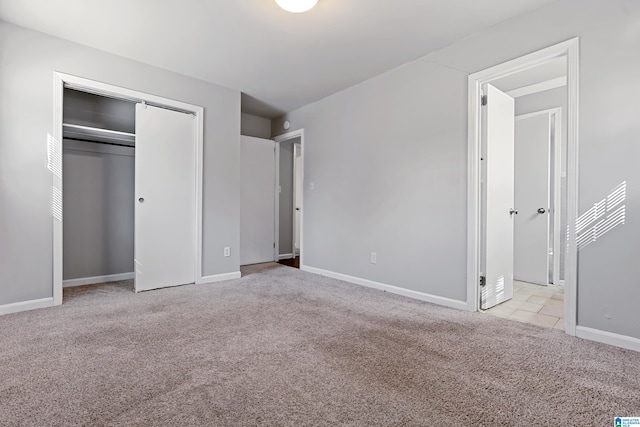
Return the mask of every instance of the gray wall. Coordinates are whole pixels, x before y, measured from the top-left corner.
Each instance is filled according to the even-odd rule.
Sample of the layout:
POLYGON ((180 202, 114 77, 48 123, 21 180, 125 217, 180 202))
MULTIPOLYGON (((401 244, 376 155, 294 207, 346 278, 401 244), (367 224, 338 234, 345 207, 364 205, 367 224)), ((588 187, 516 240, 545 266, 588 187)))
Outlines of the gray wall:
POLYGON ((565 0, 504 23, 317 102, 294 111, 272 122, 272 134, 281 133, 283 120, 290 120, 292 129, 305 128, 305 265, 316 267, 459 300, 466 300, 466 243, 467 75, 579 35, 581 39, 580 124, 580 213, 607 195, 618 183, 627 180, 627 222, 579 253, 578 325, 640 338, 639 284, 640 268, 637 258, 640 235, 640 143, 640 119, 640 79, 640 2, 629 0, 565 0), (378 252, 378 265, 369 264, 369 252, 378 252), (309 182, 315 182, 315 190, 309 190, 309 182))
POLYGON ((134 272, 134 149, 65 140, 63 155, 63 177, 64 181, 63 194, 64 211, 63 224, 64 228, 63 247, 63 276, 64 280, 134 272))
POLYGON ((245 113, 241 113, 241 135, 248 136, 256 137, 266 139, 270 139, 271 133, 271 120, 257 116, 245 113))
POLYGON ((52 226, 51 207, 52 177, 46 166, 47 152, 47 134, 53 134, 53 72, 58 71, 185 102, 205 106, 204 147, 203 275, 211 275, 239 271, 239 167, 240 95, 238 91, 225 88, 15 26, 0 21, 0 170, 0 239, 2 243, 0 261, 0 305, 52 296, 52 226), (231 257, 223 257, 224 246, 232 247, 231 257))
POLYGON ((293 145, 292 140, 279 143, 280 148, 279 169, 279 180, 281 191, 279 197, 279 255, 293 253, 293 145))
MULTIPOLYGON (((304 253, 305 265, 350 275, 458 300, 465 300, 466 201, 466 73, 424 61, 416 61, 288 114, 292 129, 305 128, 304 253), (370 252, 377 252, 377 264, 370 264, 370 252)), ((282 129, 280 120, 275 120, 274 129, 282 129)))

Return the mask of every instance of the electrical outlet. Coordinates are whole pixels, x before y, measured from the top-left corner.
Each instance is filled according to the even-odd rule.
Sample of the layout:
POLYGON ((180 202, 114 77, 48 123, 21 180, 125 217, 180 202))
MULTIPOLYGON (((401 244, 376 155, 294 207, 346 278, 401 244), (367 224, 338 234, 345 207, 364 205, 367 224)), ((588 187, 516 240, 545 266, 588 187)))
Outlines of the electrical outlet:
POLYGON ((373 264, 376 264, 377 262, 377 253, 375 252, 371 252, 370 262, 373 264))
POLYGON ((225 247, 224 250, 224 257, 230 257, 230 247, 225 247))

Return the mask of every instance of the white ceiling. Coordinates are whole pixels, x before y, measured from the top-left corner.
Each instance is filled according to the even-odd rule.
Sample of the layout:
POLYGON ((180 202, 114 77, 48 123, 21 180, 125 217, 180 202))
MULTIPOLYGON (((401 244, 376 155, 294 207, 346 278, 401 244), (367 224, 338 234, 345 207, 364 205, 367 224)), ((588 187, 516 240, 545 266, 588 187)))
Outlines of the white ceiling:
POLYGON ((238 90, 243 91, 243 111, 271 118, 305 105, 452 43, 466 36, 556 0, 320 0, 315 8, 304 14, 291 14, 280 9, 272 0, 0 0, 0 19, 99 49, 238 90))

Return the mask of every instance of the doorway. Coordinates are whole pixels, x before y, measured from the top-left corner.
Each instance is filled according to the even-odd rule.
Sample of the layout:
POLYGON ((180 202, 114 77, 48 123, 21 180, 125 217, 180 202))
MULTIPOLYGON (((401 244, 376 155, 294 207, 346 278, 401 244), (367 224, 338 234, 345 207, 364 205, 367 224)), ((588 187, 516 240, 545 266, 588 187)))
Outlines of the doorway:
POLYGON ((561 249, 562 243, 566 238, 562 219, 566 206, 566 195, 563 184, 563 177, 565 170, 562 153, 566 151, 562 129, 562 107, 516 115, 515 120, 515 195, 514 202, 519 211, 518 215, 514 217, 514 280, 544 286, 553 285, 564 286, 564 253, 561 249))
POLYGON ((139 92, 56 72, 54 89, 54 135, 48 139, 49 149, 48 165, 53 174, 53 277, 54 306, 62 303, 64 276, 63 215, 64 209, 63 196, 63 139, 70 136, 69 129, 92 139, 93 144, 106 142, 113 147, 114 139, 123 138, 118 148, 135 149, 135 196, 131 199, 135 212, 135 228, 134 235, 135 265, 134 274, 136 291, 190 283, 199 283, 202 279, 201 263, 202 191, 203 108, 139 92), (111 132, 98 128, 64 125, 64 94, 67 89, 136 104, 135 132, 111 132), (184 173, 178 177, 173 174, 177 162, 184 173), (166 234, 174 231, 179 234, 178 245, 173 241, 175 236, 166 234), (177 147, 177 140, 186 142, 177 147), (168 228, 167 223, 177 224, 168 228), (174 268, 177 262, 182 268, 174 268))
MULTIPOLYGON (((542 254, 539 259, 549 267, 541 271, 547 275, 542 281, 558 281, 562 270, 565 279, 563 311, 565 332, 575 335, 576 313, 576 268, 575 223, 577 208, 577 139, 578 39, 574 39, 474 74, 469 77, 469 119, 468 282, 468 302, 470 310, 486 309, 514 297, 514 222, 520 213, 514 200, 515 160, 514 154, 515 118, 514 97, 494 87, 494 83, 533 74, 560 60, 564 61, 564 76, 533 82, 518 89, 522 91, 542 91, 566 85, 567 124, 566 143, 566 208, 563 213, 567 230, 566 239, 567 247, 562 268, 557 261, 549 261, 551 256, 557 257, 564 249, 556 248, 553 253, 542 254)), ((553 223, 553 233, 548 227, 543 239, 553 241, 560 235, 555 218, 559 209, 552 205, 552 196, 546 205, 536 208, 536 216, 529 212, 524 213, 530 218, 543 219, 542 223, 553 223), (548 220, 550 209, 554 216, 554 221, 548 220)))
POLYGON ((304 169, 304 134, 303 129, 285 134, 275 138, 276 146, 276 179, 275 204, 276 208, 275 229, 275 247, 274 260, 283 265, 298 268, 302 265, 303 245, 303 203, 304 183, 303 179, 304 169))
MULTIPOLYGON (((510 298, 492 307, 482 307, 487 302, 481 299, 481 307, 488 314, 549 328, 564 329, 564 289, 560 277, 564 276, 560 270, 560 243, 567 238, 562 231, 561 216, 567 201, 563 198, 562 183, 564 139, 562 132, 562 107, 516 115, 514 138, 514 192, 513 205, 516 211, 513 215, 513 291, 510 298)), ((560 98, 566 98, 566 87, 542 91, 516 98, 516 112, 532 104, 531 99, 559 105, 566 104, 560 98)))

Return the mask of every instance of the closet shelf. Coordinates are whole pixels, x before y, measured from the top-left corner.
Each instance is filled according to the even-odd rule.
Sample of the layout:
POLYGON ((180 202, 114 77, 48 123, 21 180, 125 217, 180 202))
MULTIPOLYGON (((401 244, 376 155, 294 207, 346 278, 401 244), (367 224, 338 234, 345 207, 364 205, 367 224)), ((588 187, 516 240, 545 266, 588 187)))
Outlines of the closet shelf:
POLYGON ((79 139, 90 142, 116 143, 133 147, 135 146, 135 134, 124 132, 98 128, 71 124, 63 124, 63 138, 79 139))

